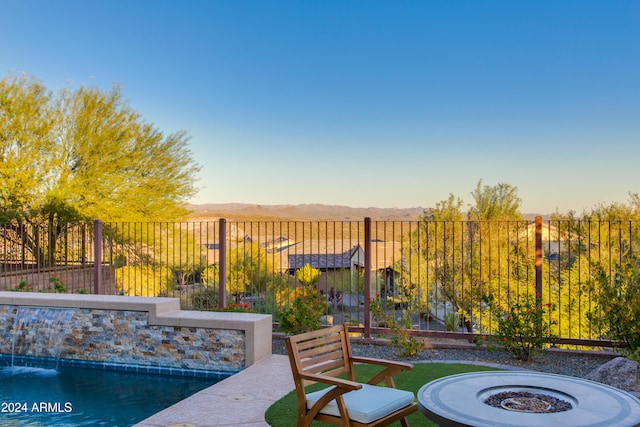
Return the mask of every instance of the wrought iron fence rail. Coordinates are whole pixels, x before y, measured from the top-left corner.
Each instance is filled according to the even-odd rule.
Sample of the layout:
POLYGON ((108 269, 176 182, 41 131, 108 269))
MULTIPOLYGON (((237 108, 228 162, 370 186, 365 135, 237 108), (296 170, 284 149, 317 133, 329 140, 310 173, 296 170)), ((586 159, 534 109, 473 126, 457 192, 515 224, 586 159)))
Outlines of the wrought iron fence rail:
POLYGON ((545 310, 545 321, 559 343, 583 346, 613 346, 590 320, 598 318, 597 287, 589 286, 603 272, 613 278, 617 267, 638 255, 639 225, 636 221, 544 221, 539 217, 534 221, 375 221, 255 221, 212 221, 173 223, 142 223, 0 224, 0 287, 7 290, 96 293, 147 296, 167 296, 179 298, 184 309, 205 310, 227 308, 274 314, 276 321, 307 285, 316 290, 325 307, 322 323, 347 323, 366 335, 389 332, 389 321, 403 322, 414 335, 466 340, 496 331, 497 321, 491 310, 500 305, 507 309, 528 296, 535 297, 545 310), (305 267, 320 275, 306 278, 299 274, 305 267))

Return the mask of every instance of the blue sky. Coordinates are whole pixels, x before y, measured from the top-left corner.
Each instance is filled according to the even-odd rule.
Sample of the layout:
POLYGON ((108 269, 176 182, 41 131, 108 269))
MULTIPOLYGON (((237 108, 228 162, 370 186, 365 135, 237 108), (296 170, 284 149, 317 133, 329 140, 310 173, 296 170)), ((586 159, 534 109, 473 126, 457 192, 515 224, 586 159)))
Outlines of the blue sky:
POLYGON ((187 130, 195 159, 203 167, 197 184, 201 189, 193 203, 299 204, 304 203, 340 204, 356 207, 429 207, 453 194, 470 203, 470 193, 481 178, 484 184, 508 183, 518 188, 524 213, 581 212, 599 203, 628 202, 628 192, 640 192, 640 1, 627 1, 464 1, 292 1, 36 0, 0 0, 0 76, 22 72, 38 78, 52 90, 71 85, 97 86, 106 90, 119 83, 129 104, 164 133, 187 130))

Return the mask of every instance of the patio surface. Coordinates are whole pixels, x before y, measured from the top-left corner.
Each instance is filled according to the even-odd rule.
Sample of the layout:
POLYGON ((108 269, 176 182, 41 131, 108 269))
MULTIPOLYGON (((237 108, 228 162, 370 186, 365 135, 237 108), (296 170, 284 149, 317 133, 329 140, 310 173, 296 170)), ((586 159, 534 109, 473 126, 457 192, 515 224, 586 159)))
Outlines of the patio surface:
MULTIPOLYGON (((265 411, 275 402, 295 388, 289 363, 288 357, 283 355, 270 355, 244 370, 165 409, 138 423, 133 427, 212 427, 216 426, 235 427, 269 427, 264 418, 265 411)), ((475 364, 511 370, 522 370, 511 366, 459 360, 447 360, 438 362, 475 364)))
MULTIPOLYGON (((269 427, 264 418, 265 411, 275 402, 295 388, 289 363, 288 357, 283 355, 270 355, 246 369, 182 401, 175 404, 135 425, 134 427, 212 427, 216 426, 237 427, 269 427)), ((485 365, 508 369, 515 369, 509 366, 458 360, 439 361, 449 363, 461 363, 485 365)))
POLYGON ((287 355, 271 355, 257 362, 248 368, 212 386, 193 395, 138 423, 133 427, 205 427, 222 426, 269 427, 264 418, 265 411, 276 401, 294 389, 294 384, 287 355))
MULTIPOLYGON (((172 406, 138 423, 133 427, 213 427, 217 426, 236 427, 269 427, 264 418, 265 411, 274 403, 295 388, 287 355, 271 355, 260 360, 248 368, 172 406)), ((514 366, 463 360, 440 360, 438 361, 417 361, 413 363, 428 363, 433 362, 474 364, 499 368, 511 371, 528 371, 514 366)))

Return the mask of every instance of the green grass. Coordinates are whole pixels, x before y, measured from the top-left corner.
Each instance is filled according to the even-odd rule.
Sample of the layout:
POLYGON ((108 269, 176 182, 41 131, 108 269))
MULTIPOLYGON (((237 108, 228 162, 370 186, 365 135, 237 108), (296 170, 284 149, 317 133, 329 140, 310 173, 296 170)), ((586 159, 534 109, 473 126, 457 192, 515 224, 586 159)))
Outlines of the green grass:
MULTIPOLYGON (((409 390, 416 394, 423 385, 435 379, 451 375, 469 372, 497 370, 493 368, 475 365, 437 363, 417 363, 413 370, 404 372, 395 377, 396 388, 409 390)), ((297 415, 297 398, 294 390, 273 404, 267 411, 265 415, 266 420, 272 427, 295 427, 297 415)), ((365 381, 381 369, 371 365, 356 365, 356 377, 358 381, 365 381)), ((408 417, 411 427, 432 426, 438 427, 417 411, 408 417)), ((317 422, 312 423, 313 427, 329 426, 328 424, 317 422)), ((322 387, 315 385, 308 388, 308 392, 322 387)), ((399 421, 391 426, 400 426, 399 421)))

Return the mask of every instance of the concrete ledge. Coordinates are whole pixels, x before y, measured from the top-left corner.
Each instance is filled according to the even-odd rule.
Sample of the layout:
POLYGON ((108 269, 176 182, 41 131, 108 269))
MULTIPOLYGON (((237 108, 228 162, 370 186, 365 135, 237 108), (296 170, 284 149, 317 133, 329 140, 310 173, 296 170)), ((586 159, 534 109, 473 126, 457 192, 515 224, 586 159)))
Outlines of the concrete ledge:
POLYGON ((272 316, 263 314, 224 312, 187 311, 180 310, 180 301, 176 298, 116 296, 96 295, 66 294, 20 292, 0 292, 0 305, 91 309, 148 312, 149 316, 149 325, 181 327, 188 327, 244 331, 245 337, 245 363, 247 367, 259 360, 270 355, 272 351, 272 316))
POLYGON ((0 304, 27 306, 103 309, 138 311, 144 311, 148 312, 151 318, 164 314, 180 311, 180 303, 178 299, 174 298, 114 296, 102 295, 74 294, 41 293, 31 292, 6 292, 0 292, 0 304))

